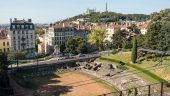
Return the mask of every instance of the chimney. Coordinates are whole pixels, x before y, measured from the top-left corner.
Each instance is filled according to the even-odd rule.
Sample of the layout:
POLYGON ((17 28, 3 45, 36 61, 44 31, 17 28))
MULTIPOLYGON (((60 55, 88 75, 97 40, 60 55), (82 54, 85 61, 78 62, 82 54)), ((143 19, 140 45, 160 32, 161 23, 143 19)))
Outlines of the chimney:
POLYGON ((10 17, 10 23, 12 23, 12 19, 10 17))
POLYGON ((28 22, 32 22, 32 20, 30 19, 28 19, 28 22))
POLYGON ((63 22, 63 27, 65 27, 65 24, 63 22))
POLYGON ((51 23, 50 26, 51 27, 54 25, 51 23))
POLYGON ((14 21, 17 21, 17 18, 14 18, 14 21))

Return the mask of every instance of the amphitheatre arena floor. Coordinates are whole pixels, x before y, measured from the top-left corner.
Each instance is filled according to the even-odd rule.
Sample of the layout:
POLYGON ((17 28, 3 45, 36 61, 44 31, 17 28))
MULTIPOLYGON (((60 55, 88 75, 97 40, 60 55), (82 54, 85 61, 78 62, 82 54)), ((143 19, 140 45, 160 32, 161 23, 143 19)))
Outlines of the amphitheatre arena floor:
POLYGON ((53 94, 55 96, 95 96, 111 92, 113 92, 114 89, 110 86, 106 84, 103 82, 99 81, 94 77, 92 77, 88 75, 82 73, 76 72, 70 72, 66 73, 63 73, 58 75, 58 77, 51 78, 51 80, 52 82, 45 84, 41 85, 39 89, 38 90, 43 92, 45 89, 46 93, 47 94, 53 94))

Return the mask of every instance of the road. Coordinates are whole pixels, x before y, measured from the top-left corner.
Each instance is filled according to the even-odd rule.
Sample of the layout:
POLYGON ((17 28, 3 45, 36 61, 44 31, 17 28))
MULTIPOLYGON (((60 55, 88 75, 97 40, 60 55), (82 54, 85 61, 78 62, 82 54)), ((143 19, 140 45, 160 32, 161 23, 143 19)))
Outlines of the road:
MULTIPOLYGON (((27 63, 18 65, 18 68, 22 68, 31 67, 44 65, 57 64, 65 63, 77 61, 89 59, 94 58, 100 57, 102 55, 98 54, 89 54, 87 55, 86 55, 82 57, 70 58, 61 60, 57 60, 57 58, 53 58, 45 61, 39 61, 31 63, 27 63)), ((17 66, 12 66, 12 68, 17 68, 17 66)), ((8 67, 11 68, 11 66, 8 67)))

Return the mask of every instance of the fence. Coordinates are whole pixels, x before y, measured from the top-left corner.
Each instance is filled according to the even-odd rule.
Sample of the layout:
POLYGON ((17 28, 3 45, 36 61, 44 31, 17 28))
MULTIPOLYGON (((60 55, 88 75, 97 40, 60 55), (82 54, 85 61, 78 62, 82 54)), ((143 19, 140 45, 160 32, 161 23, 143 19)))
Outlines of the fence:
POLYGON ((129 88, 129 89, 117 92, 113 92, 100 95, 97 96, 170 96, 170 90, 169 83, 165 83, 163 82, 161 83, 157 83, 149 85, 137 87, 138 88, 129 88))

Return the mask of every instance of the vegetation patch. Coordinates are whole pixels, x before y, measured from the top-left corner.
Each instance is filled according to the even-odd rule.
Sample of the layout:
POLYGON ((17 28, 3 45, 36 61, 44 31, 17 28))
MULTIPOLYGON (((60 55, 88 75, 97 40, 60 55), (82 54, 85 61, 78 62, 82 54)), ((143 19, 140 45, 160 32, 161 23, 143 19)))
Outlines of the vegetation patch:
MULTIPOLYGON (((124 65, 125 63, 125 65, 133 68, 141 72, 146 74, 160 82, 164 82, 169 83, 164 79, 163 79, 160 77, 145 69, 138 66, 134 64, 127 63, 123 62, 124 65)), ((122 61, 114 59, 107 58, 103 57, 100 57, 101 60, 112 61, 110 62, 120 63, 118 64, 122 63, 122 61)))

